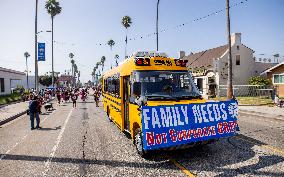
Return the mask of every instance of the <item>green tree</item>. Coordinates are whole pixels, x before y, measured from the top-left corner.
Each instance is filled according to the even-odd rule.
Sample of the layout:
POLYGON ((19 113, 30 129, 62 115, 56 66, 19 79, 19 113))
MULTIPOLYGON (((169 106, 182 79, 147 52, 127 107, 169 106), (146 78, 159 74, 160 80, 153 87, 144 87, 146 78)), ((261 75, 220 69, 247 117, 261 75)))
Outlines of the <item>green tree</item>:
POLYGON ((253 76, 248 80, 250 81, 248 81, 250 85, 257 85, 266 86, 270 85, 270 83, 269 79, 266 79, 259 76, 253 76))
MULTIPOLYGON (((52 23, 52 78, 54 78, 54 64, 53 59, 54 61, 53 48, 53 44, 54 40, 53 39, 54 30, 53 26, 54 27, 53 23, 54 19, 55 16, 61 13, 62 8, 60 7, 59 2, 58 2, 55 0, 47 0, 45 6, 46 9, 48 13, 49 14, 51 15, 52 23)), ((52 84, 54 87, 54 79, 52 79, 52 84)))
MULTIPOLYGON (((41 75, 43 76, 39 76, 39 83, 44 86, 48 87, 48 86, 52 85, 52 76, 48 75, 41 75)), ((54 82, 55 82, 59 79, 57 77, 54 77, 54 82)))
POLYGON ((125 16, 122 18, 122 22, 121 22, 123 26, 124 28, 125 26, 126 32, 125 47, 125 58, 127 58, 127 38, 128 28, 131 26, 132 22, 131 18, 129 16, 125 16))

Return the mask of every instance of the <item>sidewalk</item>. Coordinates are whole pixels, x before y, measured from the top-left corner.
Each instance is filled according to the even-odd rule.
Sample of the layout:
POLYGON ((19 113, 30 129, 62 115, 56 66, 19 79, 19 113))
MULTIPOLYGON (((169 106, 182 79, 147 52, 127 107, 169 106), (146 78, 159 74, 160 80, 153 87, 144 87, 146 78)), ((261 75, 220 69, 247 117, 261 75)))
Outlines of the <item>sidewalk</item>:
POLYGON ((28 102, 20 102, 18 103, 17 103, 5 106, 0 108, 0 125, 1 125, 16 118, 21 115, 25 114, 28 107, 28 102))
POLYGON ((279 119, 284 120, 284 108, 280 108, 275 106, 272 107, 268 106, 239 106, 239 110, 240 112, 254 114, 266 117, 276 118, 279 119))

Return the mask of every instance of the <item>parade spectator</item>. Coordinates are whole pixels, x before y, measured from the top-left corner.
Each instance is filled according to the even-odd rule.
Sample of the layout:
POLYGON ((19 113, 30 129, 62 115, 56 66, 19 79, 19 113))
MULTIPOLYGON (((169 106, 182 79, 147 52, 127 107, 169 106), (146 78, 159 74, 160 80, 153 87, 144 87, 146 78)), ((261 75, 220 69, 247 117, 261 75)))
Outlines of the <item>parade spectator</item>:
POLYGON ((31 124, 31 130, 32 130, 36 129, 34 127, 34 120, 36 117, 36 128, 38 129, 42 128, 40 126, 40 120, 39 116, 40 104, 38 100, 38 97, 36 96, 35 95, 31 101, 30 100, 29 108, 29 112, 31 124))

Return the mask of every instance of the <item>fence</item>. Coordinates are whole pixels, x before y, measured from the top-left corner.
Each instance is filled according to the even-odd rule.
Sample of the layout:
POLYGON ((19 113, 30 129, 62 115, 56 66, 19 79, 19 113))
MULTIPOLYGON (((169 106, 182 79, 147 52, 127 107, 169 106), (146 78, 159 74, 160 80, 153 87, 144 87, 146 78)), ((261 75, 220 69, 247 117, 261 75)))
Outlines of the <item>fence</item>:
MULTIPOLYGON (((236 97, 240 104, 245 105, 261 105, 268 104, 272 103, 271 92, 273 90, 270 86, 250 85, 233 85, 233 93, 235 97, 236 97)), ((214 99, 218 100, 222 100, 226 99, 227 89, 227 85, 218 85, 216 89, 217 98, 214 99)))

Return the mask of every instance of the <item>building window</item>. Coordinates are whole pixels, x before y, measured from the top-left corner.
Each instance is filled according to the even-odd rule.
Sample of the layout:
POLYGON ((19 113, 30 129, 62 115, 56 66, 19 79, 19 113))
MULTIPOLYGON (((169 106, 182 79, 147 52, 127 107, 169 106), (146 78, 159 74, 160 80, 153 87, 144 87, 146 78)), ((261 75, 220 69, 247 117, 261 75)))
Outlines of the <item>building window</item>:
POLYGON ((0 78, 0 92, 5 92, 4 78, 0 78))
POLYGON ((284 84, 284 74, 274 74, 273 77, 273 83, 276 84, 284 84))
POLYGON ((236 55, 236 65, 240 65, 240 55, 236 55))
POLYGON ((237 50, 239 50, 239 46, 237 44, 237 50))

